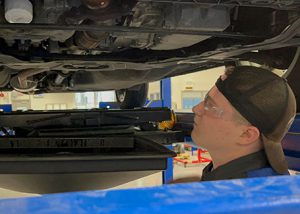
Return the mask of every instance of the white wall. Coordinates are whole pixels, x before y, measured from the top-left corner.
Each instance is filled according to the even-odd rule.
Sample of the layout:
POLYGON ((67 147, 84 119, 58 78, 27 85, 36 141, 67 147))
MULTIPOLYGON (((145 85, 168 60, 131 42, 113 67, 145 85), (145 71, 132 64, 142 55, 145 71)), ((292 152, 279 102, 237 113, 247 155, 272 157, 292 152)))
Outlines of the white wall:
MULTIPOLYGON (((214 84, 219 77, 219 76, 223 74, 225 68, 223 66, 221 67, 215 68, 197 72, 185 75, 178 76, 176 77, 172 77, 171 80, 172 108, 175 110, 181 110, 182 108, 182 93, 185 92, 183 93, 192 92, 190 93, 196 92, 200 94, 201 91, 208 91, 214 84)), ((149 89, 148 96, 149 98, 151 93, 160 93, 160 81, 156 81, 158 82, 153 82, 149 84, 149 89)))
POLYGON ((45 110, 47 106, 51 108, 51 106, 55 109, 59 108, 66 109, 74 109, 75 107, 75 94, 73 93, 51 93, 47 94, 43 94, 43 95, 39 97, 39 96, 30 95, 31 103, 31 109, 38 110, 45 110))
POLYGON ((223 74, 225 68, 223 67, 217 67, 219 68, 215 68, 198 72, 171 78, 172 101, 172 107, 174 110, 178 110, 182 109, 182 92, 185 91, 208 91, 214 84, 221 74, 223 74))
POLYGON ((9 92, 0 92, 5 96, 1 97, 3 96, 0 96, 0 104, 10 104, 11 103, 10 94, 9 92))
POLYGON ((148 95, 147 97, 148 99, 152 96, 149 95, 154 94, 160 94, 160 81, 157 81, 149 83, 148 95))
POLYGON ((36 110, 46 110, 46 106, 47 104, 51 106, 51 105, 55 107, 63 107, 66 109, 71 109, 75 108, 75 101, 74 94, 70 93, 61 93, 51 94, 53 93, 48 94, 46 93, 39 96, 37 95, 28 95, 13 91, 14 92, 4 93, 5 94, 4 98, 0 98, 0 104, 12 104, 13 110, 17 110, 17 107, 19 107, 23 105, 26 106, 31 109, 36 110))

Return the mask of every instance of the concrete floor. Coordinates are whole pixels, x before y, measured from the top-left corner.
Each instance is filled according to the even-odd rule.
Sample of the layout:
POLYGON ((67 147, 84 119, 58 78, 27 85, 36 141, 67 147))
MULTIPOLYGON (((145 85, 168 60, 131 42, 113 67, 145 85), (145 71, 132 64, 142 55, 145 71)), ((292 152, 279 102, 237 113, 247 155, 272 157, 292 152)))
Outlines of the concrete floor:
POLYGON ((25 193, 13 191, 5 189, 0 188, 0 198, 14 198, 19 197, 17 198, 22 197, 37 196, 39 195, 36 194, 25 193))

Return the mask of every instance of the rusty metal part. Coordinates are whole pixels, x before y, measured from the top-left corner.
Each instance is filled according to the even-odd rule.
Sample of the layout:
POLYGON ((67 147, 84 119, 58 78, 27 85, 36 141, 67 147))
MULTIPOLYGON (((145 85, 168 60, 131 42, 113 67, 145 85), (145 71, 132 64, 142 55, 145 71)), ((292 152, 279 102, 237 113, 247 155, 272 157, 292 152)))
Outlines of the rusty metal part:
POLYGON ((82 3, 88 8, 94 10, 106 8, 110 5, 111 1, 112 0, 82 0, 82 3))
POLYGON ((91 49, 95 48, 99 45, 102 40, 108 37, 109 33, 105 32, 91 32, 81 31, 76 33, 74 37, 74 41, 76 45, 84 49, 91 49))
MULTIPOLYGON (((89 25, 95 23, 109 20, 119 18, 130 13, 132 9, 135 5, 137 1, 135 0, 126 0, 116 3, 112 4, 112 0, 82 0, 82 5, 77 8, 74 7, 69 11, 62 15, 59 19, 61 23, 68 24, 82 24, 84 23, 89 25)), ((100 44, 102 40, 108 37, 109 33, 105 32, 89 31, 77 31, 74 36, 74 43, 81 48, 86 49, 91 49, 96 48, 100 44)))
POLYGON ((37 68, 35 69, 27 69, 22 71, 17 75, 20 87, 23 88, 24 88, 28 87, 27 83, 28 81, 28 77, 30 77, 40 73, 42 73, 48 70, 49 69, 43 69, 37 68))
MULTIPOLYGON (((14 90, 25 93, 34 91, 37 87, 37 82, 29 79, 26 79, 26 87, 24 87, 24 88, 20 86, 20 83, 17 76, 15 76, 11 78, 10 83, 11 86, 14 90)), ((23 83, 24 85, 24 82, 23 83)))
POLYGON ((22 71, 16 76, 15 76, 11 79, 10 84, 15 90, 22 92, 30 92, 34 90, 37 86, 37 82, 30 79, 33 76, 37 74, 42 73, 49 70, 47 67, 47 69, 43 68, 36 68, 34 69, 26 69, 22 71))

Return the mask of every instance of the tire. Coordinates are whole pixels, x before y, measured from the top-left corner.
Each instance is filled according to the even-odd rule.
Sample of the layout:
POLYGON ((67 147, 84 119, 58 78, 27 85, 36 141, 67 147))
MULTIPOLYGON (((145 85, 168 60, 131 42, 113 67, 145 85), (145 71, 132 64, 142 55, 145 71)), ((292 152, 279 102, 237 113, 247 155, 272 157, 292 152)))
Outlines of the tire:
POLYGON ((126 89, 116 90, 116 97, 121 109, 132 109, 138 107, 143 107, 146 101, 148 92, 148 83, 144 83, 146 84, 143 84, 126 89))

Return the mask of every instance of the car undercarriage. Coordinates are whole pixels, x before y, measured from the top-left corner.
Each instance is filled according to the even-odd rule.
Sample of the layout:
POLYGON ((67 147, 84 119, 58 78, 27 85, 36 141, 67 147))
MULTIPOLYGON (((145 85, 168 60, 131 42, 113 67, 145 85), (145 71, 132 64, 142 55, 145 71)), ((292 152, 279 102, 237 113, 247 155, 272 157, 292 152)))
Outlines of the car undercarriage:
POLYGON ((66 0, 62 1, 48 0, 40 1, 27 1, 32 7, 31 13, 18 17, 17 13, 13 13, 13 9, 26 9, 15 6, 8 8, 7 1, 1 1, 0 22, 0 90, 5 91, 16 90, 24 93, 67 92, 110 90, 126 89, 164 78, 198 71, 242 60, 251 61, 267 65, 273 68, 288 69, 295 55, 300 42, 299 36, 300 32, 300 3, 295 0, 267 1, 239 0, 235 1, 229 0, 216 1, 212 0, 185 0, 181 1, 159 0, 142 0, 138 1, 126 0, 66 0))

